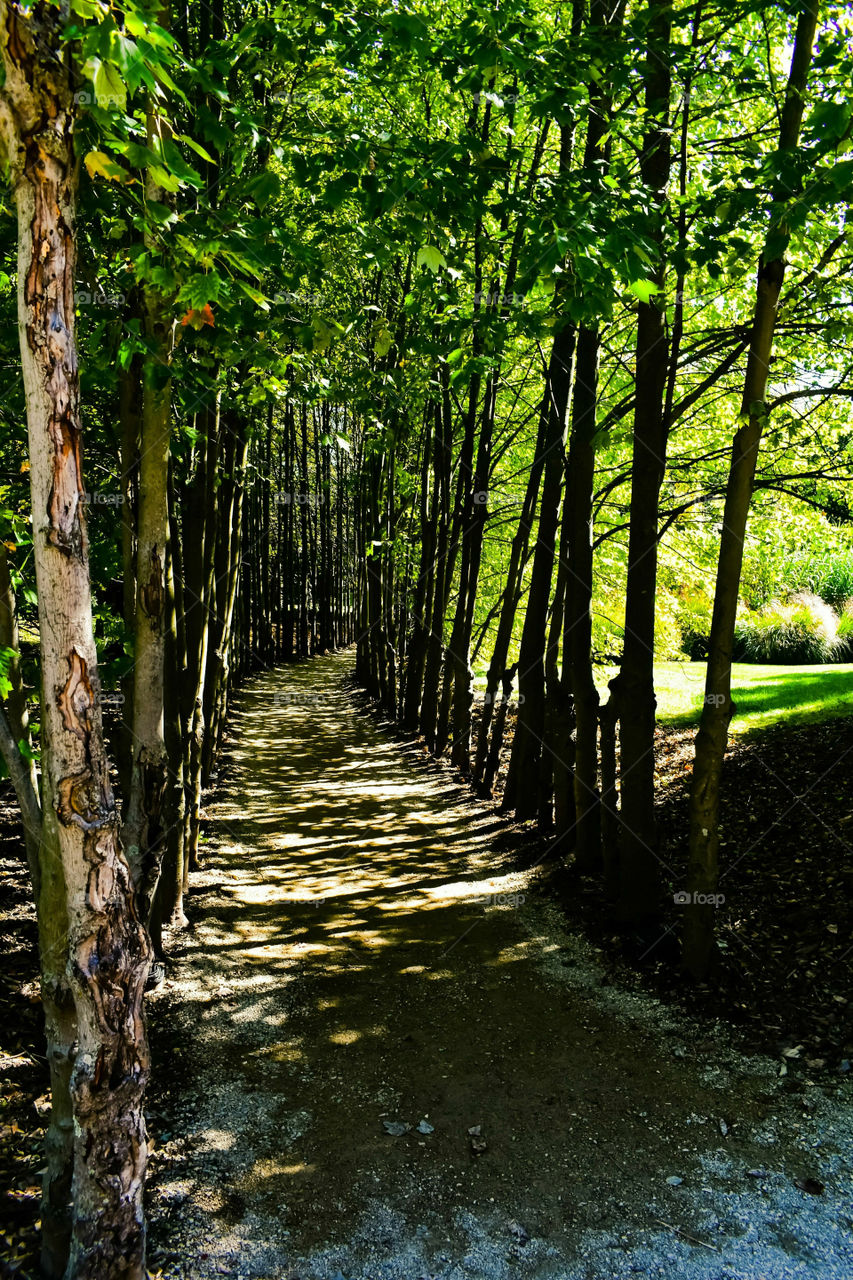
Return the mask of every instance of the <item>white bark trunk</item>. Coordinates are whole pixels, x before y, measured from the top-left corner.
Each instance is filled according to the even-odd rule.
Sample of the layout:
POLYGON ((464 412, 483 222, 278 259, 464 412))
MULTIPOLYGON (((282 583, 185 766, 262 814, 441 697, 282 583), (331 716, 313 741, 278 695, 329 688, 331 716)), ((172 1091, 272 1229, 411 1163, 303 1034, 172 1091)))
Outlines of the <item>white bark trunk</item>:
POLYGON ((74 299, 74 196, 75 168, 71 85, 61 51, 59 11, 39 8, 26 13, 0 0, 0 43, 6 79, 0 94, 0 136, 11 173, 18 215, 18 317, 28 423, 34 552, 38 594, 42 674, 42 736, 44 832, 40 854, 43 876, 60 862, 64 884, 65 921, 58 921, 59 893, 55 885, 49 921, 40 901, 41 940, 68 937, 63 963, 42 951, 46 973, 67 983, 73 996, 76 1040, 70 1082, 73 1129, 72 1235, 67 1277, 144 1277, 143 1187, 147 1148, 142 1103, 149 1069, 142 1001, 149 960, 148 939, 137 918, 130 875, 118 841, 118 817, 108 777, 92 621, 87 539, 84 513, 74 299))

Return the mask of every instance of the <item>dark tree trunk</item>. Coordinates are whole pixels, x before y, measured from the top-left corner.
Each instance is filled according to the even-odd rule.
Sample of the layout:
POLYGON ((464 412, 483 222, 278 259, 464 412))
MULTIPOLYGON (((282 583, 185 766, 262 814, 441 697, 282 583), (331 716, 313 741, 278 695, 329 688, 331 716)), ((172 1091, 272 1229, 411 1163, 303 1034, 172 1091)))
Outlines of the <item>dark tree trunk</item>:
MULTIPOLYGON (((620 721, 620 915, 638 920, 659 910, 659 867, 654 806, 654 735, 655 729, 654 656, 659 496, 664 474, 667 440, 663 410, 669 348, 663 303, 657 295, 638 305, 634 431, 624 649, 621 667, 614 689, 620 721)), ((671 87, 670 54, 671 6, 664 0, 649 0, 647 33, 648 49, 645 70, 645 108, 649 123, 641 158, 641 173, 653 205, 651 237, 657 245, 659 259, 652 278, 661 295, 664 283, 663 214, 670 167, 669 107, 671 87)))
MULTIPOLYGON (((706 975, 714 957, 714 898, 717 892, 719 857, 719 800, 721 772, 733 707, 731 696, 731 659, 746 528, 760 442, 766 416, 765 398, 777 309, 784 278, 788 228, 782 210, 791 193, 780 184, 774 189, 770 239, 759 267, 748 360, 741 407, 744 424, 734 437, 722 528, 703 709, 697 738, 690 806, 690 845, 687 886, 692 899, 685 912, 684 961, 691 974, 700 979, 706 975)), ((817 24, 818 4, 810 0, 799 14, 779 137, 779 153, 790 152, 798 145, 817 24)))

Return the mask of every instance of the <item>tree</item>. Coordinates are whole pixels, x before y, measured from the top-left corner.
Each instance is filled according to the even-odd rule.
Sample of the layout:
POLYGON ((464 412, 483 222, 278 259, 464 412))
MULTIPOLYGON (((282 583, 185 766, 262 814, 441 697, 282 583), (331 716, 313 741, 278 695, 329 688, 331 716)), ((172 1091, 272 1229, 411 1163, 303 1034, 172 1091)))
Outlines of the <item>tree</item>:
POLYGON ((35 565, 39 599, 43 742, 42 759, 43 820, 39 850, 38 918, 52 1101, 44 1192, 44 1269, 47 1275, 144 1277, 144 1238, 142 1198, 147 1151, 143 1101, 149 1066, 142 1000, 151 951, 138 916, 129 868, 119 841, 119 819, 108 775, 93 628, 81 452, 78 363, 75 330, 75 209, 74 98, 69 66, 63 52, 63 14, 44 4, 27 11, 5 2, 0 7, 0 43, 5 79, 0 95, 0 138, 15 197, 18 227, 18 316, 28 426, 35 565))
MULTIPOLYGON (((731 696, 731 660, 746 530, 760 443, 768 410, 765 401, 777 311, 786 270, 785 253, 789 237, 788 208, 791 193, 781 176, 774 184, 771 196, 770 229, 759 266, 740 416, 743 423, 733 440, 722 526, 703 709, 696 744, 690 807, 690 835, 688 887, 692 900, 685 912, 684 961, 694 977, 705 977, 713 960, 714 910, 712 899, 717 889, 719 858, 719 801, 721 773, 733 708, 731 696)), ((818 15, 818 0, 809 0, 798 16, 789 75, 779 128, 778 153, 783 160, 797 148, 803 116, 818 15)))
POLYGON ((650 236, 657 256, 651 278, 638 304, 633 452, 631 467, 630 527, 625 600, 625 635, 622 662, 614 691, 621 732, 620 769, 619 889, 621 913, 634 919, 655 912, 659 895, 654 808, 654 750, 655 702, 653 673, 659 498, 664 473, 667 442, 663 409, 669 346, 661 294, 664 287, 664 210, 670 166, 671 10, 666 0, 652 0, 648 8, 648 45, 644 75, 645 110, 648 122, 640 162, 643 180, 650 197, 650 236))

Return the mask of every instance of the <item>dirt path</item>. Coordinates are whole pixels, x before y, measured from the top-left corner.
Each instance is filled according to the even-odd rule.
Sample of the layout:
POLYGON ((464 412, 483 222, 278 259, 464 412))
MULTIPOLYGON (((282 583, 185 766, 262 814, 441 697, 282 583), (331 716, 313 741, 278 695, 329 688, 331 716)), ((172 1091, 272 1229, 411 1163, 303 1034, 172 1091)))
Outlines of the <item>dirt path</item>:
POLYGON ((151 1268, 167 1277, 262 1277, 266 1280, 398 1280, 532 1277, 555 1280, 643 1275, 714 1280, 853 1276, 849 1092, 843 1082, 826 1091, 810 1084, 801 1064, 742 1057, 727 1046, 725 1028, 686 1026, 662 1006, 607 986, 591 950, 562 931, 559 915, 507 861, 507 845, 493 816, 389 739, 354 707, 341 682, 352 660, 341 654, 255 680, 233 718, 227 798, 213 810, 214 837, 176 965, 151 1009, 157 1085, 152 1096, 151 1268))

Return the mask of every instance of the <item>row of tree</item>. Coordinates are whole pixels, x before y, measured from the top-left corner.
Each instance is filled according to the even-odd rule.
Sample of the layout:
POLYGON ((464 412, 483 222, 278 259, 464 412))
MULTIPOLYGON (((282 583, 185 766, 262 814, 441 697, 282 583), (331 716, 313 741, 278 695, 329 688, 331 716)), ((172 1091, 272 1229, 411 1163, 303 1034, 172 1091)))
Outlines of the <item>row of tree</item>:
MULTIPOLYGON (((850 107, 835 96, 836 76, 850 58, 849 33, 837 10, 825 12, 818 45, 818 4, 806 4, 791 17, 746 8, 717 13, 653 2, 640 9, 594 0, 567 13, 551 35, 561 54, 563 109, 543 116, 519 56, 475 79, 464 129, 473 154, 489 170, 464 224, 453 207, 432 234, 441 247, 422 249, 385 282, 389 353, 400 367, 418 349, 427 368, 421 385, 386 393, 366 486, 364 541, 372 541, 358 671, 390 715, 450 758, 484 795, 493 794, 508 717, 516 723, 501 803, 520 820, 534 819, 583 872, 598 874, 621 919, 638 922, 658 915, 663 892, 679 887, 659 856, 655 817, 655 655, 661 538, 700 504, 714 523, 718 550, 707 678, 691 798, 684 959, 693 975, 706 977, 713 960, 721 769, 732 711, 731 662, 748 512, 756 484, 782 490, 797 478, 835 479, 838 452, 829 446, 817 470, 787 454, 756 476, 761 438, 788 405, 826 407, 850 392, 847 350, 831 353, 849 260, 844 204, 850 107), (600 705, 593 634, 598 546, 623 539, 621 650, 606 704, 600 705), (475 623, 482 598, 491 651, 474 742, 475 623), (434 279, 427 316, 417 313, 410 275, 417 264, 434 279), (432 351, 413 336, 413 316, 447 335, 432 351), (416 497, 400 491, 399 456, 404 455, 416 497), (621 486, 629 492, 615 516, 605 509, 621 486), (518 301, 538 309, 535 323, 513 311, 518 301), (789 256, 795 274, 784 297, 789 256), (509 489, 516 512, 500 504, 509 489)), ((840 434, 841 476, 849 475, 848 428, 840 434)), ((788 441, 803 426, 785 422, 788 441)))

